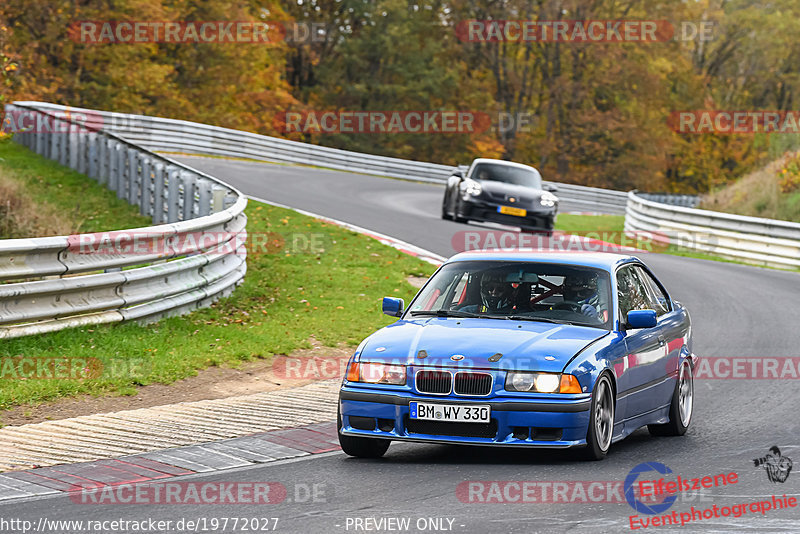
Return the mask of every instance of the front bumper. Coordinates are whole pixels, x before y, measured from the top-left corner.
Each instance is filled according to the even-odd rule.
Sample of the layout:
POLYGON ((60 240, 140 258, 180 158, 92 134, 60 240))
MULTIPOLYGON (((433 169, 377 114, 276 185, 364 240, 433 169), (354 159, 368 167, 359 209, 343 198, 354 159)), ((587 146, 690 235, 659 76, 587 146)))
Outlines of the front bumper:
POLYGON ((502 204, 476 199, 469 199, 460 203, 459 217, 479 221, 493 222, 513 226, 517 226, 527 229, 553 230, 557 211, 557 205, 553 207, 542 207, 528 208, 524 206, 517 206, 527 210, 525 217, 499 213, 498 209, 502 204))
POLYGON ((498 446, 564 448, 585 445, 589 421, 590 395, 586 394, 573 399, 543 400, 524 400, 493 397, 477 397, 473 398, 429 396, 399 391, 383 391, 346 385, 340 390, 339 402, 342 419, 342 433, 351 436, 380 438, 394 440, 476 445, 494 445, 498 446), (447 404, 487 404, 491 406, 491 423, 447 423, 409 419, 409 401, 420 401, 447 404))

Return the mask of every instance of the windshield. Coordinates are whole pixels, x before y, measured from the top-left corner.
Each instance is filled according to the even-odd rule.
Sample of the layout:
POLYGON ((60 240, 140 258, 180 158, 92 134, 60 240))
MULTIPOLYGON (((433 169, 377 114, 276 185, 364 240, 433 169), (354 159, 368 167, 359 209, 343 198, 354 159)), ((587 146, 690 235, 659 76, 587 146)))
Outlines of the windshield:
POLYGON ((530 262, 467 261, 448 264, 440 269, 409 305, 406 318, 430 316, 479 317, 490 319, 513 319, 583 325, 611 329, 611 304, 609 275, 604 271, 586 267, 530 262))
POLYGON ((475 167, 471 175, 472 179, 484 181, 493 181, 525 186, 539 189, 543 186, 540 174, 536 170, 500 164, 482 163, 478 163, 475 167))

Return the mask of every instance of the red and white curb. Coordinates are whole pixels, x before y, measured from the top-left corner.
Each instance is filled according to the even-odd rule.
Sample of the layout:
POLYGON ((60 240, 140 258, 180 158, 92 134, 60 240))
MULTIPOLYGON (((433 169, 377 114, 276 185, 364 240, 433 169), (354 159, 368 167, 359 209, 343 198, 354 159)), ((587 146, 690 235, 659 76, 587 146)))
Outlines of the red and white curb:
POLYGON ((339 450, 336 422, 325 422, 294 428, 256 434, 245 437, 110 459, 18 471, 0 474, 0 502, 13 499, 22 499, 58 493, 77 493, 109 487, 114 488, 144 484, 187 475, 220 471, 291 458, 339 450))
MULTIPOLYGON (((0 428, 0 471, 9 471, 91 461, 145 453, 210 442, 305 425, 335 421, 340 379, 316 382, 300 387, 227 398, 189 402, 22 425, 0 428)), ((5 483, 0 478, 0 494, 5 483)))

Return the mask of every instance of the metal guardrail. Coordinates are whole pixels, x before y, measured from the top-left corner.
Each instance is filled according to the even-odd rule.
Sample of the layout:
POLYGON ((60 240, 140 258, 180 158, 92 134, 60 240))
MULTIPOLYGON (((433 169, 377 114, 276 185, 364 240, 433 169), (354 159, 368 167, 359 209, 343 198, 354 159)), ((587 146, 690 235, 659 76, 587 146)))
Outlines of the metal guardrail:
POLYGON ((665 204, 694 208, 700 204, 700 196, 698 195, 675 194, 665 193, 646 193, 638 192, 637 195, 647 200, 665 204))
MULTIPOLYGON (((102 123, 104 130, 117 134, 140 146, 155 151, 254 159, 264 161, 311 165, 352 172, 432 183, 444 183, 454 170, 452 166, 359 153, 186 121, 138 115, 75 108, 40 102, 20 102, 25 105, 52 112, 82 114, 93 122, 102 123)), ((557 183, 561 211, 579 211, 614 214, 625 214, 626 192, 557 183)))
POLYGON ((15 134, 13 139, 40 154, 86 174, 112 190, 151 217, 156 226, 103 233, 0 241, 0 339, 59 330, 75 326, 131 320, 154 320, 208 306, 217 299, 230 294, 245 276, 246 198, 234 188, 210 176, 105 130, 100 124, 82 124, 37 102, 35 106, 17 102, 6 106, 6 116, 26 117, 30 130, 15 134))
POLYGON ((652 201, 633 191, 628 193, 625 223, 625 232, 646 232, 653 240, 731 259, 781 268, 800 268, 800 223, 736 215, 669 205, 652 201))

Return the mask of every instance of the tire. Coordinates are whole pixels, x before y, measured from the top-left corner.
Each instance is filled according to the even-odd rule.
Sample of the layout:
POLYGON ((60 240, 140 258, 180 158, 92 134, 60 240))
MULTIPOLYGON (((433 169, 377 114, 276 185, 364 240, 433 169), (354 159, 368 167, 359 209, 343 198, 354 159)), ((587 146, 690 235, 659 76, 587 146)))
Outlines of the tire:
POLYGON ((693 379, 691 366, 687 360, 684 360, 681 365, 672 398, 669 413, 669 422, 665 424, 654 424, 648 425, 648 430, 652 436, 680 436, 684 435, 690 425, 693 412, 693 379))
POLYGON ((587 444, 583 451, 584 459, 592 461, 602 460, 607 454, 610 447, 613 434, 615 405, 613 388, 610 380, 606 374, 602 374, 598 379, 593 390, 591 403, 589 427, 587 433, 587 444))
POLYGON ((348 436, 341 434, 342 423, 340 414, 337 410, 337 421, 338 437, 341 448, 347 455, 360 458, 381 458, 386 452, 390 444, 390 440, 348 436))
POLYGON ((449 215, 447 211, 448 196, 445 192, 445 195, 442 204, 441 214, 441 218, 444 220, 451 220, 454 218, 450 215, 449 215))
POLYGON ((459 206, 460 202, 457 196, 456 199, 454 203, 453 214, 453 220, 454 220, 459 223, 466 223, 469 221, 465 218, 460 216, 459 213, 459 206))

